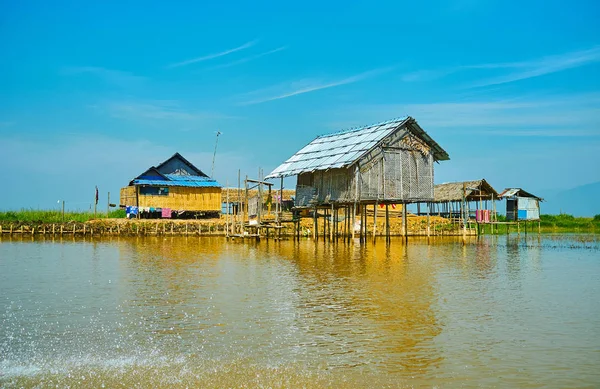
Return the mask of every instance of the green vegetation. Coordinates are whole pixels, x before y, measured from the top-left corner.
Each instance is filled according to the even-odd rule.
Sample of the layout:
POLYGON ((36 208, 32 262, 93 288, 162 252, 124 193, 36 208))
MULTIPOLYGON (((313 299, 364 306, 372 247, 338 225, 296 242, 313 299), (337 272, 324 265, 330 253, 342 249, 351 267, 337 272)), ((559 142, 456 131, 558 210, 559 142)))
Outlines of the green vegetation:
MULTIPOLYGON (((558 215, 541 215, 539 224, 542 233, 551 233, 555 232, 562 233, 572 233, 576 232, 591 233, 600 233, 600 214, 593 217, 576 217, 566 214, 560 214, 558 215)), ((499 224, 497 228, 499 234, 505 234, 508 228, 511 233, 519 231, 516 225, 499 224)), ((527 231, 537 233, 538 229, 538 221, 527 222, 527 231)), ((506 218, 502 215, 498 215, 498 222, 506 222, 506 218)), ((520 230, 523 234, 525 230, 525 223, 521 221, 520 230)), ((483 227, 487 235, 490 227, 487 225, 483 227)))
MULTIPOLYGON (((8 211, 0 212, 0 222, 7 223, 51 223, 72 222, 85 222, 94 219, 94 214, 89 212, 65 212, 63 221, 63 213, 59 210, 29 210, 24 209, 17 211, 8 211)), ((123 218, 126 216, 124 210, 114 210, 109 213, 108 218, 123 218)), ((106 213, 97 212, 96 219, 106 219, 107 217, 106 213)))
POLYGON ((558 215, 541 215, 541 227, 544 229, 552 228, 553 229, 566 229, 579 231, 580 230, 585 230, 600 231, 600 215, 597 215, 592 218, 590 217, 576 217, 566 214, 560 214, 558 215))

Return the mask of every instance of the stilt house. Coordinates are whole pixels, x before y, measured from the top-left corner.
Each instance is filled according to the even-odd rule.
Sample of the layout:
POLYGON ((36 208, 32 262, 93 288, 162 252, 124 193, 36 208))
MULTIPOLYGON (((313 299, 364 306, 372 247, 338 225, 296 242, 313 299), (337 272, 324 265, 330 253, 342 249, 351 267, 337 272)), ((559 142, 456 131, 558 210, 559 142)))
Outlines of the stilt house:
POLYGON ((316 138, 269 174, 265 179, 270 179, 297 175, 296 198, 295 207, 315 207, 339 204, 405 203, 431 201, 434 197, 434 162, 448 160, 449 156, 418 124, 412 117, 405 117, 368 126, 321 136, 316 138))
POLYGON ((438 184, 434 188, 434 199, 427 204, 431 213, 450 218, 464 219, 468 215, 469 218, 477 218, 477 210, 484 210, 495 211, 494 201, 499 199, 499 193, 484 179, 476 180, 438 184), (463 208, 463 203, 466 207, 466 214, 463 208))
POLYGON ((186 216, 219 216, 221 209, 221 187, 218 182, 212 179, 178 153, 174 155, 157 166, 153 166, 132 180, 127 187, 121 188, 120 199, 120 207, 136 207, 140 211, 160 216, 165 214, 161 209, 168 209, 173 215, 186 216))
POLYGON ((540 207, 539 203, 544 199, 527 192, 520 188, 507 188, 498 196, 501 198, 506 199, 506 218, 508 221, 531 220, 540 220, 540 207))

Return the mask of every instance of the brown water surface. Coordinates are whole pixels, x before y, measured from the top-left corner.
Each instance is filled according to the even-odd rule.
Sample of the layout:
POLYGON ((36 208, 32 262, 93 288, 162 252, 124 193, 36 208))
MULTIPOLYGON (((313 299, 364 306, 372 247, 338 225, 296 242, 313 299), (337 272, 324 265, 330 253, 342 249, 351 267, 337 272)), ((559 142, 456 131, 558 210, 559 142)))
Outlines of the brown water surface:
POLYGON ((228 242, 224 238, 168 237, 34 240, 4 237, 0 241, 0 387, 381 387, 557 387, 598 387, 600 380, 600 244, 595 236, 498 237, 475 238, 465 246, 453 239, 412 239, 408 245, 399 241, 344 245, 310 241, 228 242))

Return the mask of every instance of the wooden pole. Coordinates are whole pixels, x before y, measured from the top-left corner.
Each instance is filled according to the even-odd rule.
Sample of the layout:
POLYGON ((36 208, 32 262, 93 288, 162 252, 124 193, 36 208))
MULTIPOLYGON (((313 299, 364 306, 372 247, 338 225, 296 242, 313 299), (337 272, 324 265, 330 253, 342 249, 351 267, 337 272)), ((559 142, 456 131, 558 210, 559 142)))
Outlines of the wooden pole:
POLYGON ((333 242, 334 234, 332 226, 334 227, 335 226, 334 215, 334 206, 332 202, 331 206, 331 210, 329 224, 329 228, 330 242, 333 242))
POLYGON ((374 206, 374 214, 373 219, 374 217, 373 226, 373 240, 375 243, 376 237, 377 219, 377 208, 378 206, 377 201, 376 199, 374 206))
POLYGON ((367 221, 366 223, 367 217, 366 215, 367 211, 367 206, 368 205, 364 204, 361 207, 361 242, 366 242, 367 234, 367 221))
POLYGON ((64 215, 65 217, 65 202, 63 199, 62 204, 62 220, 63 224, 65 220, 64 215))
MULTIPOLYGON (((242 228, 246 222, 246 219, 250 220, 249 219, 248 211, 249 213, 248 206, 248 177, 246 174, 245 185, 245 193, 244 206, 243 221, 242 228)), ((242 229, 242 234, 244 233, 244 229, 242 229)))
POLYGON ((317 241, 318 237, 318 230, 317 232, 318 224, 318 209, 316 205, 315 206, 313 216, 313 240, 316 241, 317 241))
POLYGON ((110 192, 108 192, 107 199, 107 218, 109 217, 110 213, 110 192))
POLYGON ((239 222, 239 234, 242 234, 242 216, 241 218, 242 213, 242 209, 241 184, 241 171, 239 168, 238 173, 238 191, 237 204, 238 204, 236 217, 239 222))
POLYGON ((427 203, 427 237, 429 237, 431 233, 430 224, 430 204, 432 203, 427 203))
POLYGON ((463 182, 463 199, 462 203, 463 217, 463 238, 462 236, 463 241, 463 245, 466 244, 466 227, 468 216, 467 212, 466 199, 466 184, 467 183, 463 182))
POLYGON ((404 202, 402 204, 402 222, 403 226, 402 226, 404 238, 406 240, 408 240, 408 229, 407 210, 407 204, 408 203, 404 202))
MULTIPOLYGON (((229 192, 228 180, 226 180, 226 213, 225 217, 226 221, 226 237, 229 237, 229 229, 230 223, 229 225, 230 211, 229 192)), ((187 233, 187 223, 186 225, 186 235, 187 233)))
POLYGON ((390 233, 390 228, 389 209, 389 204, 386 203, 385 206, 385 214, 386 234, 386 242, 388 242, 388 244, 391 240, 390 233))

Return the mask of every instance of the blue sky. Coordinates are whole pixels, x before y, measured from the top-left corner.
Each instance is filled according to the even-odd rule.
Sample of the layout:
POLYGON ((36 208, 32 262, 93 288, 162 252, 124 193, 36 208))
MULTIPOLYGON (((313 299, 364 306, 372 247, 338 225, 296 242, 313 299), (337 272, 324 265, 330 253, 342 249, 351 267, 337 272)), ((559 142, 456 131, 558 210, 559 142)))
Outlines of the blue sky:
POLYGON ((237 182, 237 171, 254 176, 261 166, 266 174, 319 134, 410 115, 450 154, 451 160, 436 166, 436 182, 485 178, 498 189, 516 185, 537 193, 600 181, 600 18, 600 3, 593 1, 485 1, 466 0, 431 2, 215 2, 12 2, 0 0, 0 180, 6 185, 0 200, 0 208, 54 208, 58 199, 65 199, 72 207, 87 208, 97 184, 103 197, 109 190, 116 199, 120 187, 149 166, 157 164, 178 151, 209 174, 216 131, 221 130, 214 176, 224 184, 237 182))

